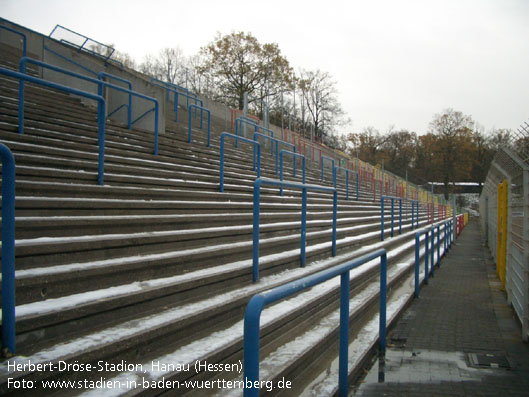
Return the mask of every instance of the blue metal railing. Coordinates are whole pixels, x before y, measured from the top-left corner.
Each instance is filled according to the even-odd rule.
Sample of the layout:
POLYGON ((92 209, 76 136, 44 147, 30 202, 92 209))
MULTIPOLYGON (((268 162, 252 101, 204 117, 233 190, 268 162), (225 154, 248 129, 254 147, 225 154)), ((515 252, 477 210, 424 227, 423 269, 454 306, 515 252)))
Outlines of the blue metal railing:
MULTIPOLYGON (((260 137, 261 137, 266 140, 266 139, 270 140, 272 149, 273 151, 274 142, 275 144, 275 174, 278 175, 279 171, 279 144, 280 144, 291 147, 293 152, 296 153, 296 149, 295 145, 285 142, 279 139, 262 134, 258 132, 254 132, 254 140, 257 141, 259 136, 260 137)), ((293 158, 294 166, 295 169, 295 158, 293 158)))
POLYGON ((391 237, 395 236, 394 235, 394 201, 397 200, 399 201, 399 234, 403 233, 402 232, 402 198, 398 197, 388 196, 382 195, 381 198, 381 241, 385 240, 384 239, 384 228, 385 220, 384 205, 385 199, 391 199, 391 237))
MULTIPOLYGON (((104 154, 105 132, 105 112, 106 106, 104 98, 97 95, 43 80, 41 79, 0 67, 0 73, 11 77, 41 85, 51 88, 67 92, 98 101, 98 184, 103 186, 104 180, 104 154)), ((23 134, 24 114, 23 106, 24 100, 23 95, 19 99, 19 133, 23 134)))
POLYGON ((261 313, 265 306, 288 297, 340 275, 340 324, 339 332, 340 336, 339 349, 339 395, 343 397, 347 396, 348 390, 348 371, 349 329, 350 270, 351 270, 380 257, 380 288, 379 319, 379 348, 382 353, 386 348, 386 319, 387 297, 387 254, 385 249, 380 249, 371 253, 346 263, 336 266, 277 287, 265 292, 254 295, 249 302, 245 311, 244 324, 244 380, 245 386, 244 393, 245 397, 259 396, 259 350, 260 342, 259 337, 260 319, 261 313))
POLYGON ((425 233, 425 270, 424 283, 428 284, 429 275, 434 275, 434 265, 440 266, 441 255, 440 250, 441 245, 440 228, 444 227, 442 243, 443 243, 443 255, 446 255, 453 242, 451 230, 453 221, 451 218, 432 227, 426 228, 416 232, 415 237, 415 296, 419 297, 419 267, 420 257, 419 253, 420 241, 420 236, 425 233), (435 237, 435 229, 437 229, 437 235, 438 239, 437 246, 437 264, 434 263, 435 237))
POLYGON ((174 95, 174 104, 175 118, 175 122, 178 122, 178 112, 179 96, 185 97, 187 101, 187 106, 189 110, 189 99, 194 100, 194 104, 203 107, 203 101, 199 99, 197 95, 192 93, 188 90, 184 88, 174 84, 162 81, 153 77, 152 76, 150 83, 156 86, 166 89, 167 99, 168 101, 171 91, 174 95), (183 92, 178 92, 178 90, 183 90, 183 92))
POLYGON ((226 132, 222 132, 220 136, 220 182, 219 180, 220 188, 220 192, 224 192, 224 145, 225 137, 228 137, 241 140, 251 144, 257 148, 257 156, 255 151, 254 150, 253 163, 253 171, 256 171, 256 167, 257 169, 257 178, 261 177, 260 176, 261 150, 260 143, 246 138, 241 137, 237 137, 236 135, 226 132), (257 157, 257 167, 256 166, 256 155, 257 157))
MULTIPOLYGON (((2 207, 1 211, 2 221, 1 223, 2 241, 1 253, 2 257, 1 283, 2 287, 2 347, 7 349, 10 354, 15 354, 15 163, 13 155, 7 146, 0 143, 0 155, 2 163, 2 207)), ((0 73, 2 72, 2 68, 0 68, 0 73)))
POLYGON ((324 180, 324 164, 325 160, 329 160, 331 162, 332 166, 333 177, 333 181, 337 180, 336 179, 335 160, 332 158, 325 156, 321 156, 321 182, 325 181, 324 180))
POLYGON ((358 202, 359 198, 359 174, 356 172, 349 170, 345 168, 336 166, 334 169, 333 173, 334 181, 334 187, 337 188, 337 170, 341 170, 345 171, 346 175, 346 200, 349 200, 349 173, 353 173, 356 174, 356 199, 358 202))
POLYGON ((419 251, 420 247, 420 236, 425 233, 425 270, 424 283, 428 285, 428 279, 429 267, 428 263, 429 257, 429 241, 430 227, 416 232, 415 235, 415 289, 414 293, 415 297, 419 297, 419 277, 420 255, 419 251))
POLYGON ((22 47, 22 56, 24 57, 26 56, 27 46, 27 39, 25 34, 9 27, 2 25, 0 25, 0 29, 2 29, 10 32, 20 36, 22 37, 22 42, 23 40, 22 47))
MULTIPOLYGON (((302 183, 305 184, 306 176, 306 161, 305 156, 304 156, 300 154, 283 149, 283 150, 280 151, 280 181, 283 181, 283 155, 285 154, 293 156, 294 160, 293 167, 293 177, 296 177, 296 164, 295 160, 297 156, 297 158, 301 158, 302 162, 302 183)), ((280 196, 284 195, 283 194, 283 187, 280 187, 280 196)))
MULTIPOLYGON (((250 119, 238 117, 235 121, 235 135, 238 136, 242 135, 241 128, 242 130, 242 124, 246 124, 253 128, 254 128, 254 133, 258 133, 258 124, 257 124, 250 119)), ((236 139, 236 142, 235 147, 238 147, 238 142, 236 139)), ((273 148, 271 142, 271 153, 272 155, 273 148)))
MULTIPOLYGON (((123 104, 119 106, 114 110, 108 113, 107 118, 114 114, 122 108, 125 107, 127 108, 127 123, 129 131, 132 127, 132 95, 130 92, 128 95, 128 104, 123 104)), ((133 92, 132 91, 132 83, 128 80, 121 78, 105 72, 100 72, 98 75, 98 79, 101 80, 106 77, 106 78, 115 80, 127 84, 129 91, 133 92)), ((98 89, 98 95, 103 96, 103 86, 99 84, 98 89)))
POLYGON ((191 110, 194 109, 200 110, 200 130, 204 129, 203 128, 203 112, 207 112, 207 117, 208 125, 207 130, 208 138, 207 143, 207 147, 210 147, 211 122, 211 111, 206 108, 192 104, 188 108, 188 115, 189 113, 188 122, 188 143, 191 143, 192 133, 192 114, 191 110))
POLYGON ((260 191, 261 185, 268 185, 280 187, 285 187, 302 190, 301 228, 301 245, 300 252, 301 266, 305 267, 306 257, 305 253, 306 247, 306 223, 307 201, 307 191, 321 191, 333 193, 333 208, 332 231, 332 257, 336 256, 336 240, 337 218, 337 193, 336 189, 317 185, 304 184, 280 181, 272 179, 258 178, 254 183, 253 206, 253 279, 255 283, 259 277, 259 228, 260 222, 259 218, 260 214, 260 191))
MULTIPOLYGON (((25 68, 25 63, 32 63, 38 66, 78 78, 98 85, 98 90, 101 91, 103 86, 119 91, 124 92, 149 101, 154 102, 154 108, 147 111, 135 120, 133 120, 131 124, 135 123, 153 110, 155 114, 154 121, 154 155, 158 155, 158 130, 159 108, 158 101, 154 98, 149 97, 140 93, 123 88, 98 79, 96 79, 86 76, 52 65, 33 59, 25 57, 20 60, 20 69, 25 68)), ((19 103, 19 118, 23 111, 23 91, 19 103)), ((23 134, 23 123, 19 122, 19 132, 23 134)), ((99 94, 97 97, 101 97, 99 94)))
POLYGON ((419 225, 419 218, 420 214, 419 212, 420 208, 420 204, 419 200, 411 200, 412 204, 412 229, 415 228, 417 228, 419 225), (416 217, 415 215, 416 212, 416 217))

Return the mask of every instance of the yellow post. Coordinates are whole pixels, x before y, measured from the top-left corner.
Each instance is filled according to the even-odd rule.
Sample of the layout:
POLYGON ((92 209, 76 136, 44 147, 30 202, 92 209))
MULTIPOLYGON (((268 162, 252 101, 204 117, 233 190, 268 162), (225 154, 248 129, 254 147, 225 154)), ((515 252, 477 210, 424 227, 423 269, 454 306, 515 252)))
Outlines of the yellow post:
POLYGON ((506 268, 507 238, 507 209, 508 187, 507 179, 498 185, 498 199, 497 244, 497 273, 502 283, 502 289, 505 290, 506 268))

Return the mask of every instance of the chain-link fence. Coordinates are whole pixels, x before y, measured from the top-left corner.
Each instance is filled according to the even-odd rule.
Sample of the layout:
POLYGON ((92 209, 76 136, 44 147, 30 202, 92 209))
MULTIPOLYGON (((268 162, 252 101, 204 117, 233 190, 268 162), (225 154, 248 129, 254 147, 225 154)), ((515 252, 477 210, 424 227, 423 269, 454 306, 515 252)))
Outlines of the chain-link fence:
POLYGON ((517 147, 516 153, 513 149, 505 148, 500 149, 494 159, 486 179, 480 199, 481 227, 491 252, 498 265, 502 262, 502 250, 504 255, 505 267, 504 272, 505 276, 504 283, 508 298, 521 322, 524 341, 529 341, 529 158, 522 157, 518 154, 520 147, 517 147), (507 183, 506 215, 506 233, 502 234, 502 204, 498 194, 498 187, 505 179, 507 183))

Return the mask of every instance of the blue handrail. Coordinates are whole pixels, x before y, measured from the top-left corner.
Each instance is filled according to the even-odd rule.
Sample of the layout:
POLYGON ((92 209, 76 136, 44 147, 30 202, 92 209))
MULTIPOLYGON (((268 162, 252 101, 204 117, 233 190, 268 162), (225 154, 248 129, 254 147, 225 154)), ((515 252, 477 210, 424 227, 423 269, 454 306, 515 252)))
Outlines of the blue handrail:
MULTIPOLYGON (((250 126, 254 128, 254 133, 258 133, 258 124, 254 123, 252 120, 245 118, 240 118, 240 117, 236 119, 235 124, 235 135, 238 136, 240 135, 240 130, 242 127, 242 123, 247 124, 250 126)), ((236 140, 235 148, 236 147, 237 149, 238 145, 238 141, 236 140)), ((273 148, 271 143, 271 153, 272 155, 273 148)))
POLYGON ((399 201, 399 234, 403 233, 402 232, 402 198, 398 197, 388 196, 382 195, 381 198, 381 241, 385 240, 384 239, 384 222, 385 224, 384 203, 385 199, 391 199, 391 237, 395 236, 394 235, 394 201, 397 200, 399 201))
MULTIPOLYGON (((296 149, 295 145, 285 142, 279 139, 262 134, 258 132, 254 132, 254 140, 257 141, 259 136, 260 137, 270 140, 272 149, 273 150, 274 142, 275 144, 275 174, 278 175, 279 171, 279 144, 285 145, 291 147, 293 152, 295 153, 296 149)), ((295 164, 295 157, 293 160, 295 164)))
POLYGON ((415 296, 419 297, 419 262, 420 260, 419 255, 420 235, 425 234, 425 272, 424 283, 428 284, 429 275, 434 275, 434 266, 436 265, 440 268, 440 249, 441 243, 440 228, 444 226, 443 241, 443 254, 444 256, 453 243, 452 233, 450 232, 453 221, 452 219, 448 219, 434 226, 417 231, 415 235, 415 296), (434 265, 435 233, 435 229, 437 229, 438 242, 437 249, 438 263, 434 265), (429 247, 429 240, 431 243, 431 247, 429 247), (430 257, 430 267, 429 264, 429 255, 430 257))
POLYGON ((208 138, 207 143, 207 147, 210 147, 211 122, 211 111, 206 108, 192 104, 188 108, 188 113, 189 117, 188 124, 188 143, 191 143, 192 133, 192 114, 191 109, 195 108, 200 110, 200 130, 204 129, 203 128, 203 112, 207 112, 207 117, 208 125, 207 130, 208 138))
POLYGON ((2 279, 1 283, 2 287, 2 347, 7 349, 10 354, 15 354, 15 221, 15 163, 13 155, 7 146, 0 143, 0 155, 2 162, 2 207, 1 211, 2 219, 1 225, 2 237, 2 245, 1 249, 2 261, 2 279))
MULTIPOLYGON (((127 107, 127 111, 128 129, 130 130, 132 127, 132 95, 130 92, 128 95, 128 104, 123 104, 118 107, 113 111, 108 113, 107 117, 109 117, 123 107, 127 107)), ((98 79, 102 81, 104 77, 125 83, 128 87, 131 92, 132 90, 132 83, 128 80, 121 78, 105 72, 100 72, 98 75, 98 79)), ((103 96, 103 86, 99 84, 98 93, 99 95, 103 96)))
MULTIPOLYGON (((20 69, 25 68, 25 63, 32 63, 36 65, 84 80, 98 85, 98 91, 102 91, 102 86, 108 87, 112 89, 134 95, 135 96, 149 101, 154 102, 154 108, 149 110, 132 122, 133 124, 146 115, 154 110, 155 114, 154 121, 154 155, 158 155, 158 130, 159 108, 158 101, 154 98, 149 97, 140 93, 123 88, 98 79, 96 79, 86 76, 52 65, 31 58, 25 57, 20 60, 20 69)), ((23 94, 22 96, 19 105, 23 110, 23 94)), ((19 123, 19 128, 23 128, 23 124, 19 123)), ((24 131, 19 130, 20 134, 24 131)), ((97 97, 101 97, 99 94, 97 97)))
POLYGON ((27 39, 25 34, 9 27, 2 25, 0 25, 0 29, 2 29, 10 32, 20 36, 22 37, 23 44, 22 51, 23 57, 27 56, 26 55, 27 45, 27 39))
POLYGON ((419 277, 420 255, 419 251, 420 247, 420 236, 425 233, 425 272, 424 283, 428 285, 428 270, 429 264, 428 266, 429 252, 429 238, 430 228, 426 228, 415 233, 415 289, 414 293, 415 297, 419 297, 419 277))
POLYGON ((357 172, 341 167, 336 166, 334 169, 333 175, 334 179, 334 183, 335 189, 337 186, 337 171, 341 169, 345 171, 346 173, 346 200, 349 200, 349 173, 353 173, 356 174, 356 199, 358 202, 359 198, 359 175, 357 172))
MULTIPOLYGON (((297 176, 296 175, 296 157, 301 158, 302 162, 302 183, 305 184, 306 176, 306 161, 305 156, 300 154, 283 149, 283 150, 280 151, 280 181, 283 181, 283 154, 287 154, 292 156, 294 161, 293 164, 293 177, 297 176)), ((283 194, 283 189, 284 188, 280 187, 280 196, 284 195, 283 194)))
POLYGON ((417 228, 419 225, 419 218, 420 214, 419 210, 420 208, 420 204, 419 200, 411 200, 412 204, 412 228, 417 228), (417 214, 415 218, 415 210, 417 214))
POLYGON ((257 178, 254 184, 253 205, 253 283, 259 279, 259 244, 260 188, 262 184, 267 185, 292 188, 302 190, 301 228, 301 240, 300 257, 301 267, 305 267, 306 258, 305 254, 306 244, 306 223, 307 201, 307 191, 321 191, 333 193, 333 209, 332 232, 332 257, 336 256, 336 240, 337 218, 337 189, 317 185, 303 184, 291 182, 287 182, 264 178, 257 178))
POLYGON ((189 98, 193 99, 195 105, 200 104, 201 107, 203 107, 203 101, 199 99, 197 95, 184 88, 171 83, 164 82, 153 77, 151 77, 150 83, 156 86, 166 89, 167 99, 169 99, 169 94, 171 91, 174 95, 174 104, 175 118, 175 122, 178 122, 178 99, 180 95, 186 97, 187 101, 187 106, 189 110, 189 98), (185 90, 185 92, 178 92, 177 89, 185 90))
POLYGON ((336 179, 335 160, 329 157, 325 156, 321 156, 321 182, 325 181, 324 180, 324 164, 325 160, 327 160, 331 161, 332 166, 333 178, 334 183, 336 179))
MULTIPOLYGON (((260 143, 246 138, 241 137, 237 137, 236 135, 226 132, 222 132, 220 136, 220 188, 220 192, 224 192, 224 143, 225 137, 230 137, 235 139, 239 139, 246 142, 251 144, 255 147, 257 147, 257 179, 260 177, 261 152, 260 143)), ((256 171, 256 156, 254 150, 253 163, 253 171, 256 171)))
MULTIPOLYGON (((97 95, 43 80, 35 77, 0 67, 0 73, 5 75, 48 87, 81 96, 98 101, 98 153, 98 184, 103 186, 104 180, 104 155, 105 133, 105 112, 106 106, 104 98, 97 95)), ((23 134, 24 114, 24 110, 23 106, 24 100, 23 94, 19 99, 19 133, 23 134)))
POLYGON ((339 349, 339 395, 343 397, 347 396, 348 390, 348 360, 349 338, 349 304, 350 274, 351 270, 380 257, 380 292, 379 315, 379 347, 381 352, 385 352, 386 346, 387 271, 387 254, 385 249, 380 249, 356 259, 282 285, 265 292, 254 295, 249 302, 245 311, 244 324, 244 378, 245 386, 244 393, 245 397, 259 396, 259 348, 260 344, 259 333, 261 313, 265 306, 283 299, 331 279, 339 275, 341 279, 340 286, 340 327, 339 332, 340 336, 339 349))

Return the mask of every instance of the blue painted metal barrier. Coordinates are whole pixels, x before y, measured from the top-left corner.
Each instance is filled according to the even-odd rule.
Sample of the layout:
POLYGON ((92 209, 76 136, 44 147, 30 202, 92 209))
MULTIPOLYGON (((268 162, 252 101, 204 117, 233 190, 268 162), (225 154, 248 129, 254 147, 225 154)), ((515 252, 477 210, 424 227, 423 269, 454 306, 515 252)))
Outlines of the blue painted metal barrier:
POLYGON ((423 230, 415 232, 415 289, 414 291, 415 297, 419 297, 419 277, 420 255, 420 236, 425 233, 425 275, 424 280, 425 284, 428 284, 428 279, 429 267, 428 263, 429 255, 429 237, 430 229, 428 228, 423 230))
POLYGON ((381 241, 385 240, 384 239, 384 226, 385 222, 384 205, 385 199, 391 199, 391 237, 395 236, 394 235, 394 201, 397 200, 399 201, 399 234, 403 233, 402 232, 402 198, 398 197, 388 196, 382 195, 381 198, 381 241))
POLYGON ((241 140, 251 144, 257 149, 257 155, 254 150, 253 163, 253 171, 257 171, 257 178, 260 178, 261 150, 260 143, 252 140, 241 137, 237 137, 236 135, 226 132, 222 132, 220 136, 220 192, 224 192, 224 145, 225 137, 228 137, 241 140), (257 167, 256 164, 256 155, 257 157, 257 167))
POLYGON ((336 166, 334 169, 333 175, 334 179, 334 183, 335 189, 337 186, 337 171, 340 170, 344 170, 346 173, 346 200, 349 200, 349 173, 353 173, 356 174, 356 199, 358 202, 359 198, 359 175, 357 172, 351 171, 345 168, 336 166))
POLYGON ((336 256, 336 240, 337 218, 337 189, 317 185, 303 184, 291 182, 287 182, 264 178, 257 178, 254 184, 253 205, 253 251, 252 255, 253 259, 253 281, 256 282, 259 278, 259 252, 260 198, 260 191, 261 185, 268 185, 280 187, 285 187, 302 190, 301 228, 301 241, 300 256, 301 266, 304 267, 306 260, 305 252, 306 246, 306 223, 307 201, 307 191, 321 191, 333 193, 333 208, 332 231, 332 257, 336 256))
POLYGON ((415 236, 416 243, 415 246, 415 296, 419 296, 419 249, 420 243, 419 239, 421 234, 426 234, 425 241, 425 270, 424 283, 428 284, 429 275, 434 275, 434 261, 435 239, 435 229, 437 229, 438 244, 437 245, 437 254, 438 260, 436 265, 440 268, 440 260, 441 256, 440 251, 441 242, 440 233, 440 228, 444 226, 443 240, 444 256, 452 244, 452 234, 450 231, 453 220, 449 219, 439 224, 429 228, 418 231, 415 236))
POLYGON ((333 159, 325 156, 321 156, 321 182, 325 181, 324 180, 324 164, 325 160, 329 160, 331 163, 332 164, 333 180, 336 186, 336 179, 335 160, 333 159))
MULTIPOLYGON (((256 132, 254 132, 254 140, 257 141, 259 136, 261 138, 270 140, 272 149, 273 149, 274 144, 275 142, 275 172, 277 176, 279 172, 279 144, 285 145, 291 147, 293 152, 296 153, 296 149, 295 145, 288 143, 276 138, 256 132)), ((295 158, 293 158, 293 166, 295 170, 295 158)))
MULTIPOLYGON (((99 154, 98 161, 98 185, 104 185, 104 154, 105 132, 105 112, 106 106, 104 98, 97 95, 43 80, 35 77, 0 67, 0 73, 11 77, 41 85, 58 90, 64 91, 98 101, 98 150, 99 154)), ((23 94, 19 99, 19 133, 23 134, 24 114, 24 110, 23 106, 24 100, 23 94)))
POLYGON ((179 96, 185 97, 187 101, 187 107, 189 107, 189 98, 194 99, 194 104, 203 107, 203 101, 198 99, 197 95, 189 92, 189 90, 173 84, 169 83, 153 78, 151 78, 150 83, 156 86, 166 89, 167 96, 167 100, 169 100, 169 96, 171 92, 174 94, 174 104, 175 118, 175 122, 178 122, 178 112, 179 96), (184 90, 184 92, 178 92, 178 89, 184 90))
MULTIPOLYGON (((300 154, 283 149, 283 150, 280 151, 280 181, 283 181, 283 155, 285 154, 293 156, 294 160, 293 171, 293 177, 297 176, 296 175, 296 167, 295 158, 301 158, 302 162, 302 183, 305 184, 306 176, 306 161, 305 156, 300 154)), ((283 187, 280 187, 280 196, 284 195, 283 194, 283 187)))
MULTIPOLYGON (((107 117, 109 117, 121 109, 121 108, 126 107, 127 109, 127 126, 130 131, 132 127, 132 83, 128 80, 121 78, 105 72, 100 72, 98 75, 98 79, 101 80, 106 77, 106 78, 115 80, 127 84, 129 90, 128 99, 128 104, 123 104, 119 106, 114 110, 108 113, 107 117)), ((103 86, 99 84, 98 89, 98 95, 103 96, 103 86)))
POLYGON ((348 373, 349 319, 350 270, 351 270, 380 257, 380 283, 379 326, 379 347, 381 352, 385 352, 386 346, 387 271, 387 254, 385 249, 380 249, 351 261, 319 272, 277 287, 265 292, 254 295, 249 302, 245 311, 244 324, 244 381, 245 385, 244 396, 249 397, 259 396, 259 350, 260 342, 259 333, 261 313, 265 306, 288 297, 340 275, 340 325, 339 332, 340 336, 339 349, 339 395, 343 397, 347 396, 348 390, 348 373))
POLYGON ((211 111, 206 108, 197 105, 191 104, 188 108, 188 115, 189 113, 188 122, 188 143, 191 143, 192 131, 192 114, 191 109, 196 109, 200 110, 200 130, 204 129, 203 128, 203 112, 207 112, 207 120, 208 124, 207 131, 208 136, 207 143, 207 147, 210 147, 211 123, 211 111))
MULTIPOLYGON (((242 130, 242 125, 244 124, 248 125, 254 129, 254 133, 258 133, 258 124, 253 121, 254 120, 238 117, 235 121, 235 135, 238 136, 242 135, 241 128, 242 130)), ((236 141, 236 144, 235 146, 237 149, 238 145, 238 141, 236 141)), ((273 150, 272 144, 271 142, 271 154, 273 150)))
POLYGON ((412 229, 417 228, 419 225, 419 216, 420 202, 417 200, 411 200, 412 204, 412 229))
POLYGON ((15 256, 15 163, 14 158, 10 150, 5 145, 0 143, 0 155, 2 163, 2 207, 1 211, 2 221, 1 223, 2 241, 1 253, 2 257, 1 281, 2 289, 2 347, 7 349, 10 354, 15 354, 15 256))
MULTIPOLYGON (((25 63, 31 63, 41 67, 45 68, 87 81, 98 85, 98 91, 101 92, 103 86, 141 98, 149 101, 154 102, 154 108, 146 112, 131 123, 133 124, 150 112, 155 111, 154 124, 154 155, 158 155, 158 130, 159 108, 158 101, 155 99, 134 91, 128 90, 122 87, 113 85, 113 84, 89 77, 52 65, 33 59, 25 57, 20 60, 20 69, 25 68, 25 63)), ((19 103, 19 115, 23 113, 23 94, 19 103)), ((23 134, 23 124, 19 124, 19 132, 23 134)), ((96 96, 101 98, 101 95, 96 96)), ((78 90, 80 92, 84 92, 79 90, 78 90)))

